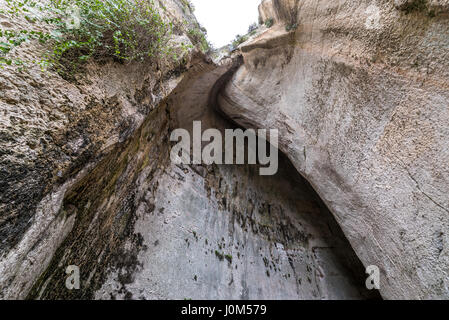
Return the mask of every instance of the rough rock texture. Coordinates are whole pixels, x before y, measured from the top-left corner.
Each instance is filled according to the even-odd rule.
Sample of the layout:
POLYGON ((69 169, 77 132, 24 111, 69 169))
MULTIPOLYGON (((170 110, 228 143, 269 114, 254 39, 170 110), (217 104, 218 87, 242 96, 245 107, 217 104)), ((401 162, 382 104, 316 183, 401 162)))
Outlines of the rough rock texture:
MULTIPOLYGON (((121 65, 111 62, 105 65, 90 64, 75 80, 67 81, 51 71, 44 73, 36 70, 20 73, 8 67, 0 71, 0 298, 71 299, 265 298, 304 299, 347 299, 376 298, 376 293, 365 291, 364 266, 377 265, 381 270, 381 291, 384 298, 449 298, 448 212, 449 114, 448 66, 449 30, 447 1, 426 1, 364 0, 360 1, 264 0, 259 8, 261 21, 272 18, 275 26, 258 32, 232 56, 216 61, 194 49, 187 53, 182 62, 121 65), (275 177, 260 177, 256 166, 176 166, 170 162, 170 132, 177 128, 191 129, 193 120, 203 120, 203 128, 255 127, 280 129, 280 147, 288 159, 281 158, 280 172, 275 177), (81 290, 68 290, 65 286, 67 265, 78 265, 81 272, 81 290)), ((172 41, 189 43, 187 28, 198 25, 184 1, 163 1, 166 18, 187 26, 178 28, 172 41)), ((0 24, 5 27, 20 26, 26 21, 12 22, 0 15, 0 24)), ((34 56, 40 48, 25 47, 18 55, 34 56)))
MULTIPOLYGON (((137 257, 137 269, 110 268, 105 284, 94 294, 97 299, 115 298, 152 299, 351 299, 376 298, 376 293, 368 292, 364 286, 364 269, 354 254, 332 216, 313 191, 286 159, 283 159, 281 172, 276 177, 260 177, 257 166, 180 166, 169 164, 140 202, 136 204, 137 219, 134 225, 134 233, 142 235, 142 248, 137 257), (128 275, 124 281, 123 274, 128 275)), ((199 74, 184 80, 167 100, 174 128, 184 128, 192 130, 192 120, 201 120, 203 129, 234 127, 217 115, 213 108, 215 88, 227 79, 228 64, 211 70, 214 65, 202 63, 199 74)))
POLYGON ((110 270, 107 280, 94 296, 98 299, 123 298, 144 299, 357 299, 369 297, 364 285, 363 269, 331 215, 301 178, 290 179, 295 169, 286 170, 274 178, 260 177, 257 168, 220 166, 216 167, 184 167, 170 166, 158 179, 157 188, 152 189, 147 201, 139 203, 134 231, 141 236, 143 248, 137 256, 138 267, 134 269, 119 268, 110 270))
POLYGON ((204 126, 219 128, 230 127, 209 105, 216 82, 233 67, 232 61, 224 61, 221 66, 200 58, 192 61, 192 65, 171 93, 145 121, 143 125, 135 135, 117 147, 108 157, 74 186, 64 199, 62 211, 65 215, 76 216, 75 225, 55 254, 49 266, 34 285, 28 297, 42 299, 68 298, 125 299, 216 299, 263 298, 356 299, 377 297, 364 288, 364 270, 329 212, 306 183, 299 177, 289 178, 296 173, 286 160, 284 170, 277 178, 260 178, 256 167, 212 166, 177 166, 170 163, 168 156, 170 145, 168 138, 170 129, 191 126, 192 120, 202 120, 204 126), (65 287, 65 267, 71 264, 80 266, 83 290, 68 291, 65 287))
POLYGON ((220 109, 243 127, 279 128, 280 132, 280 148, 289 158, 297 169, 312 185, 335 216, 358 256, 365 265, 377 265, 381 270, 381 293, 384 298, 449 299, 449 154, 449 26, 447 1, 311 1, 265 0, 260 7, 261 19, 273 18, 276 24, 257 38, 240 47, 245 61, 219 96, 220 109), (297 23, 297 28, 286 32, 292 22, 297 23))
MULTIPOLYGON (((24 298, 40 273, 44 271, 56 250, 75 224, 75 216, 62 214, 61 207, 68 191, 102 161, 108 161, 108 156, 137 132, 152 111, 173 88, 172 79, 176 79, 184 68, 174 61, 161 62, 147 65, 138 64, 122 65, 111 62, 101 66, 91 64, 73 81, 66 81, 53 71, 41 72, 37 66, 20 73, 16 68, 7 66, 1 70, 0 87, 0 297, 24 298)), ((165 1, 167 18, 173 22, 192 19, 191 13, 183 9, 179 1, 165 1)), ((33 43, 15 52, 18 57, 31 59, 40 57, 40 48, 33 43)), ((6 15, 0 15, 0 25, 5 28, 23 28, 27 22, 18 18, 13 21, 6 15)), ((172 41, 190 43, 185 31, 181 29, 174 34, 172 41)))
POLYGON ((438 14, 449 11, 449 0, 394 0, 395 7, 401 10, 408 12, 419 10, 427 11, 433 15, 438 14))
MULTIPOLYGON (((233 127, 216 112, 216 95, 242 61, 237 57, 224 59, 218 63, 193 50, 184 57, 185 64, 163 63, 121 65, 111 62, 100 66, 92 63, 75 80, 67 81, 51 71, 43 73, 37 70, 21 73, 12 68, 2 70, 0 98, 1 111, 0 176, 0 299, 122 299, 217 298, 356 299, 377 297, 364 289, 364 269, 330 213, 309 186, 286 160, 278 176, 262 178, 257 175, 257 166, 174 166, 169 159, 170 143, 168 138, 171 130, 181 127, 190 128, 193 120, 203 120, 204 129, 233 127), (66 269, 70 264, 80 267, 81 290, 69 290, 65 287, 66 269)), ((197 24, 183 1, 163 1, 167 18, 176 21, 188 20, 186 29, 197 24)), ((189 43, 184 29, 179 28, 172 41, 189 43)), ((31 45, 16 54, 31 57, 39 51, 31 45)), ((12 26, 5 16, 1 16, 0 24, 12 26)))

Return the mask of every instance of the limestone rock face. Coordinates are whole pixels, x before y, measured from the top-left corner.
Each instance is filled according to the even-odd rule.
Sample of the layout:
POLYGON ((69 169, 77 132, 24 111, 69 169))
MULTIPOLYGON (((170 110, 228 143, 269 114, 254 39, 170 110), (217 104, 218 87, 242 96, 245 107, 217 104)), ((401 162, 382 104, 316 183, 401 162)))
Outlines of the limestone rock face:
MULTIPOLYGON (((170 160, 170 132, 177 128, 191 129, 193 120, 202 120, 203 128, 235 128, 217 110, 217 94, 241 63, 240 57, 227 57, 216 63, 208 56, 193 49, 184 54, 185 63, 121 64, 110 62, 105 65, 88 64, 85 72, 68 81, 51 71, 43 73, 36 69, 21 73, 10 67, 1 70, 0 85, 0 299, 154 299, 183 298, 252 299, 256 298, 313 299, 360 299, 378 297, 365 289, 365 271, 328 209, 286 158, 276 177, 259 177, 257 166, 176 166, 170 160), (80 269, 80 291, 66 288, 66 268, 72 264, 80 269)), ((187 28, 198 25, 183 1, 163 1, 164 13, 171 21, 187 21, 187 28)), ((179 29, 172 41, 190 44, 187 30, 179 29)), ((16 54, 31 57, 40 51, 31 45, 16 54)), ((5 16, 0 16, 1 26, 14 26, 5 16)), ((27 21, 20 21, 14 25, 21 26, 27 21)))
POLYGON ((447 13, 449 9, 449 0, 394 0, 395 7, 399 9, 404 11, 423 10, 428 10, 431 14, 435 14, 445 12, 447 13))
POLYGON ((118 146, 66 194, 61 211, 75 217, 74 226, 64 241, 57 249, 48 267, 31 289, 29 297, 41 299, 69 298, 124 299, 326 299, 360 299, 377 297, 364 288, 364 270, 332 216, 312 190, 285 158, 282 172, 275 177, 259 177, 257 166, 205 166, 175 165, 170 162, 168 155, 170 148, 168 138, 171 128, 191 128, 193 120, 201 120, 204 128, 227 128, 231 125, 221 118, 209 104, 216 85, 234 66, 231 60, 223 61, 221 65, 197 57, 173 90, 147 118, 136 134, 118 146), (72 264, 80 266, 83 291, 68 291, 64 284, 66 266, 72 264))
MULTIPOLYGON (((263 0, 259 8, 260 23, 272 19, 274 26, 264 25, 234 52, 220 53, 214 58, 193 48, 185 51, 181 61, 161 61, 124 65, 111 61, 100 66, 92 62, 74 79, 64 79, 52 71, 44 72, 32 69, 22 73, 7 65, 0 73, 0 299, 355 299, 378 298, 377 292, 365 289, 365 267, 375 265, 381 270, 380 292, 384 298, 449 299, 449 58, 448 0, 399 1, 393 0, 365 1, 263 0), (201 120, 203 130, 243 127, 280 130, 280 170, 276 176, 260 177, 257 165, 175 165, 170 159, 170 133, 181 127, 191 132, 194 120, 201 120), (81 290, 68 290, 65 284, 69 264, 80 267, 81 290)), ((165 18, 179 24, 170 41, 190 45, 189 28, 200 28, 185 0, 158 1, 165 18)), ((29 44, 15 53, 21 57, 35 57, 42 48, 29 44)), ((1 14, 0 25, 6 28, 22 28, 28 21, 13 21, 1 14)))
POLYGON ((449 299, 449 138, 449 25, 446 1, 311 1, 264 0, 260 7, 261 21, 271 17, 277 22, 257 38, 243 45, 241 49, 245 61, 219 95, 220 109, 243 127, 276 128, 280 130, 280 147, 301 174, 310 182, 332 212, 364 266, 375 265, 381 269, 381 293, 384 298, 449 299), (298 27, 288 32, 286 26, 296 23, 298 27))
MULTIPOLYGON (((331 214, 287 159, 282 159, 280 172, 275 177, 260 177, 257 166, 233 166, 175 165, 169 162, 144 197, 137 197, 134 233, 141 236, 143 248, 137 255, 137 267, 131 269, 121 266, 109 269, 106 281, 95 294, 97 299, 122 298, 131 297, 135 299, 353 299, 376 298, 376 294, 365 289, 364 269, 355 255, 331 214), (124 281, 123 273, 129 276, 124 281)), ((235 127, 214 112, 214 93, 228 77, 235 63, 223 61, 221 66, 202 62, 197 67, 198 72, 189 71, 186 78, 166 100, 173 128, 184 128, 191 132, 193 120, 201 120, 203 130, 214 128, 222 130, 235 127)))
MULTIPOLYGON (((69 189, 106 158, 116 148, 130 139, 160 102, 173 89, 180 72, 177 64, 171 62, 147 65, 136 64, 124 65, 110 62, 105 65, 90 64, 75 80, 66 80, 51 70, 43 72, 36 65, 22 72, 11 66, 5 66, 0 72, 0 292, 0 298, 22 298, 26 296, 37 277, 46 269, 53 255, 75 224, 75 216, 64 212, 63 203, 69 189)), ((166 18, 174 22, 183 19, 196 23, 191 13, 182 9, 180 1, 166 1, 166 18)), ((39 59, 42 48, 33 43, 16 50, 15 55, 25 60, 39 59)), ((26 29, 28 22, 19 18, 12 20, 11 16, 0 14, 0 25, 4 28, 26 29)), ((186 33, 182 31, 174 35, 172 41, 190 43, 186 33)), ((46 28, 35 23, 32 28, 46 28)), ((191 51, 185 60, 191 59, 191 51)))

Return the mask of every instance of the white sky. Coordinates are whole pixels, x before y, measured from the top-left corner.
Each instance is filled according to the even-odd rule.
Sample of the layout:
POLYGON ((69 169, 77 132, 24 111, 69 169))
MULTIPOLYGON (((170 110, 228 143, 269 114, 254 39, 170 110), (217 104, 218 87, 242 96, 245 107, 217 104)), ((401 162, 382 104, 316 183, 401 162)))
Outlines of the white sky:
POLYGON ((206 28, 208 32, 208 40, 212 43, 214 47, 218 48, 231 43, 237 34, 243 35, 247 33, 249 25, 258 21, 258 6, 262 0, 191 0, 195 7, 195 15, 202 26, 206 28))

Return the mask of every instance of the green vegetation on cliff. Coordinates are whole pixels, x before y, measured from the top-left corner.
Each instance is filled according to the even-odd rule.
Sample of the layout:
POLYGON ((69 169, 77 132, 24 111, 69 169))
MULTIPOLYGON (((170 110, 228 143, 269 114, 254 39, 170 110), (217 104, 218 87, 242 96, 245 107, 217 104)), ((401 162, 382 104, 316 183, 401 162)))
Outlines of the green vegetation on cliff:
POLYGON ((166 22, 160 14, 160 8, 151 0, 52 0, 45 4, 40 3, 29 0, 7 0, 7 9, 2 13, 26 19, 29 27, 21 30, 13 29, 0 29, 0 64, 14 64, 21 65, 25 63, 13 55, 13 49, 29 41, 38 41, 46 45, 47 50, 41 60, 37 62, 43 66, 50 65, 59 71, 63 72, 72 70, 89 59, 101 60, 112 58, 121 62, 142 61, 146 59, 166 57, 170 55, 173 49, 167 44, 173 28, 172 23, 166 22), (36 22, 44 22, 40 24, 48 26, 47 30, 34 26, 36 22))

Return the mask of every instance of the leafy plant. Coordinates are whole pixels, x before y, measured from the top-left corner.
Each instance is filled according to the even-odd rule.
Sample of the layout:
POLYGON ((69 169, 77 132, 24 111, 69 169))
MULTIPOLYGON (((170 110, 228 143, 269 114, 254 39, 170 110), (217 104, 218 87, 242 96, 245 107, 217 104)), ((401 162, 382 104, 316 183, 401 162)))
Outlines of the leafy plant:
POLYGON ((242 35, 237 35, 233 42, 232 41, 232 45, 235 49, 236 48, 241 44, 245 42, 249 39, 249 37, 248 35, 240 36, 242 35))
POLYGON ((188 8, 188 9, 192 14, 195 10, 195 8, 192 2, 191 4, 191 1, 187 0, 181 0, 182 3, 184 7, 183 6, 183 10, 184 8, 188 8))
POLYGON ((288 32, 293 31, 291 30, 296 30, 298 26, 298 24, 296 23, 292 23, 294 24, 288 24, 285 26, 285 30, 288 32))
POLYGON ((12 58, 7 56, 14 47, 19 47, 23 42, 37 40, 48 45, 41 63, 53 66, 57 70, 63 73, 75 69, 79 64, 91 59, 100 60, 111 58, 123 63, 160 57, 169 54, 172 50, 168 45, 168 37, 172 31, 172 24, 164 21, 159 12, 153 0, 50 0, 48 4, 39 4, 30 0, 6 0, 9 8, 7 12, 11 15, 22 16, 29 21, 42 21, 48 25, 52 31, 47 32, 28 29, 17 32, 10 30, 0 30, 0 63, 11 64, 12 58))
POLYGON ((193 28, 188 31, 188 35, 190 39, 195 45, 199 45, 200 49, 204 52, 206 52, 210 49, 210 45, 206 38, 204 31, 199 28, 201 27, 196 27, 198 28, 193 28))
POLYGON ((274 24, 274 20, 273 18, 269 18, 265 21, 265 25, 267 28, 271 28, 274 24))
POLYGON ((255 23, 251 24, 248 28, 248 33, 251 33, 255 31, 259 28, 257 24, 258 23, 255 23))

